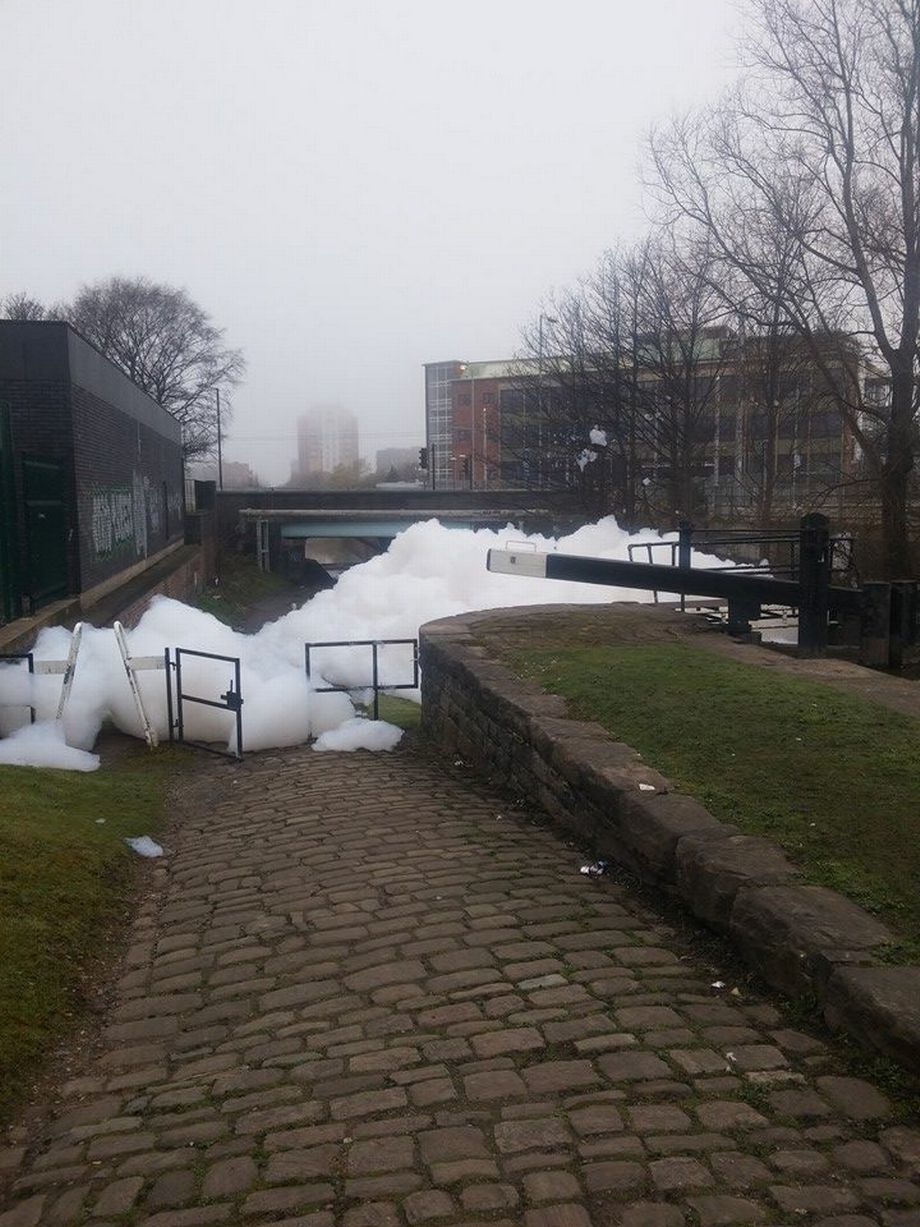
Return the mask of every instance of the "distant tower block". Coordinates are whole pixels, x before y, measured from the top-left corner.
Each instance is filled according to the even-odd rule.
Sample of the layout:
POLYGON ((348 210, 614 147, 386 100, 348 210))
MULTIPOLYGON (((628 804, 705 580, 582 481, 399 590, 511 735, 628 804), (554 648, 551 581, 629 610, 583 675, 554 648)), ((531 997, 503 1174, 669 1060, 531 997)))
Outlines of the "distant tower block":
POLYGON ((298 475, 303 478, 323 474, 329 474, 342 467, 357 468, 359 460, 357 420, 351 412, 338 405, 314 406, 298 419, 298 475))

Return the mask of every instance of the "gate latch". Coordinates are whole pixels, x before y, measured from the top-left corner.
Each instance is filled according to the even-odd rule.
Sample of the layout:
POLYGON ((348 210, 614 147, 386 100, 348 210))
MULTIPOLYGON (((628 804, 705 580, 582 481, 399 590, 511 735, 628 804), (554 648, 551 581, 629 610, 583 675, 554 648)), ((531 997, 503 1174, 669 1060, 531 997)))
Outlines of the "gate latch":
POLYGON ((228 710, 235 711, 240 711, 243 704, 243 701, 240 693, 234 690, 232 686, 228 691, 220 695, 221 699, 226 703, 228 710))

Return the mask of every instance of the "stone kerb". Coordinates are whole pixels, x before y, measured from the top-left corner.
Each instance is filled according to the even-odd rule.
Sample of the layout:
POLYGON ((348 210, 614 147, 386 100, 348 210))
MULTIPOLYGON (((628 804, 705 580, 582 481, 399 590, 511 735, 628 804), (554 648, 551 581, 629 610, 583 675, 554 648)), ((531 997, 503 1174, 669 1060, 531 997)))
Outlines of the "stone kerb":
POLYGON ((497 782, 514 789, 545 810, 566 832, 681 902, 702 922, 728 937, 748 963, 776 990, 815 999, 828 1023, 915 1070, 920 1070, 920 966, 885 966, 878 956, 896 937, 886 926, 835 891, 803 883, 801 874, 775 843, 719 821, 694 799, 678 792, 630 746, 613 740, 599 724, 567 718, 565 701, 521 680, 488 653, 476 639, 476 629, 509 614, 501 609, 431 622, 420 629, 423 735, 448 751, 467 758, 497 782))

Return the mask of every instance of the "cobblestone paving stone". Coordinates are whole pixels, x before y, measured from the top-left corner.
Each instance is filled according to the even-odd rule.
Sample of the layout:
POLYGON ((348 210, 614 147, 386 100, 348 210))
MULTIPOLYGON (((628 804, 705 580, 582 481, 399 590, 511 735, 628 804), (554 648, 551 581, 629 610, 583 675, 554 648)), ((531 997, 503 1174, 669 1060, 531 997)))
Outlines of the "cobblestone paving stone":
POLYGON ((865 1081, 847 1077, 823 1043, 788 1028, 770 1003, 714 990, 709 966, 688 954, 661 918, 615 881, 580 876, 578 854, 561 839, 419 753, 320 755, 300 749, 252 757, 243 767, 203 766, 182 803, 183 812, 120 972, 116 1001, 92 1068, 69 1083, 41 1139, 23 1156, 0 1227, 235 1224, 316 1227, 519 1224, 529 1227, 667 1227, 809 1222, 825 1227, 916 1227, 920 1222, 920 1133, 900 1122, 886 1096, 865 1081))

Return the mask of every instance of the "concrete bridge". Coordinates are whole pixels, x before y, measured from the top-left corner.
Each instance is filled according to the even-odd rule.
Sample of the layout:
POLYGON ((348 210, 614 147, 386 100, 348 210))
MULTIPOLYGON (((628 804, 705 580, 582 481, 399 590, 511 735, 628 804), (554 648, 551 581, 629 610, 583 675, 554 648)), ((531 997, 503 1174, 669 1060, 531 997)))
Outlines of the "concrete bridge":
POLYGON ((223 540, 241 542, 257 559, 261 567, 303 578, 303 567, 318 566, 334 573, 385 550, 393 537, 416 522, 433 518, 458 528, 500 528, 510 523, 520 531, 554 534, 571 530, 585 520, 574 504, 570 492, 510 490, 478 491, 438 491, 411 489, 335 491, 271 490, 220 491, 216 496, 218 528, 223 540))

